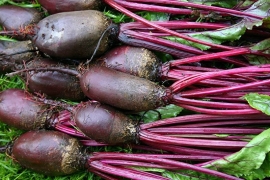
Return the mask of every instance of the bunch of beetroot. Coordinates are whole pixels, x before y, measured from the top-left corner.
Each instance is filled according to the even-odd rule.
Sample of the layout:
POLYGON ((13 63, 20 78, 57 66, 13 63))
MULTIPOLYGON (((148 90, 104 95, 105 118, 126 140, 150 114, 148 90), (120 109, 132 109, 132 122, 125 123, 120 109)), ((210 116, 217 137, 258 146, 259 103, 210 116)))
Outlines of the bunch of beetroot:
MULTIPOLYGON (((131 0, 121 1, 116 0, 94 1, 84 2, 39 0, 42 10, 8 5, 0 5, 0 24, 2 28, 0 35, 18 40, 16 42, 0 41, 0 58, 1 72, 9 76, 20 75, 26 83, 26 90, 16 89, 3 90, 0 94, 0 121, 16 128, 29 131, 18 138, 11 145, 0 148, 21 165, 37 172, 53 176, 70 174, 83 169, 87 169, 105 179, 118 179, 122 177, 132 179, 172 179, 171 173, 176 177, 192 177, 196 171, 196 178, 241 179, 224 173, 204 168, 203 165, 215 160, 224 158, 248 145, 254 136, 260 134, 269 126, 270 120, 268 116, 250 106, 242 97, 246 94, 254 92, 269 95, 269 46, 270 42, 269 15, 270 3, 264 0, 252 1, 245 3, 218 3, 200 4, 192 2, 164 1, 131 0), (173 117, 144 124, 136 115, 140 112, 152 110, 172 104, 185 108, 190 114, 173 117), (89 152, 86 146, 107 146, 109 145, 128 146, 144 152, 131 154, 108 152, 89 152), (118 11, 137 21, 117 25, 101 11, 104 7, 118 11), (158 12, 166 21, 147 20, 139 16, 137 10, 158 12), (79 102, 75 105, 69 105, 57 100, 63 99, 79 102), (165 54, 172 57, 162 62, 161 58, 165 54), (20 16, 24 22, 12 17, 20 16), (199 17, 205 22, 197 22, 199 17), (233 67, 227 69, 225 65, 233 67)), ((25 4, 18 1, 13 4, 25 4)))

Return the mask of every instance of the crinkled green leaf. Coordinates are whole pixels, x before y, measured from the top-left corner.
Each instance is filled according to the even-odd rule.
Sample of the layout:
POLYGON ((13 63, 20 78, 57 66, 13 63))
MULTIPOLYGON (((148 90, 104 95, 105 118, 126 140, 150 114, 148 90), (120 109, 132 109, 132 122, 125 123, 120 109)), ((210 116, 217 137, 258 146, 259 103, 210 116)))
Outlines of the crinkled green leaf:
POLYGON ((237 1, 241 4, 238 4, 238 8, 251 6, 254 2, 254 0, 245 0, 244 2, 240 1, 242 2, 237 1))
MULTIPOLYGON (((270 2, 269 0, 260 0, 256 2, 251 6, 251 7, 244 11, 245 12, 247 13, 256 15, 265 18, 269 16, 270 2)), ((244 17, 245 25, 246 28, 250 30, 254 27, 252 26, 261 26, 263 24, 263 20, 261 20, 253 18, 248 17, 244 17)))
POLYGON ((251 47, 250 48, 250 49, 255 51, 259 51, 259 52, 264 54, 264 56, 252 54, 248 55, 245 55, 246 59, 248 60, 250 64, 256 65, 265 64, 269 64, 270 62, 270 38, 268 39, 266 39, 258 43, 251 47))
POLYGON ((168 21, 170 19, 170 15, 168 13, 156 12, 140 12, 142 13, 137 13, 146 19, 150 21, 168 21))
POLYGON ((145 123, 155 121, 155 120, 168 118, 175 117, 184 109, 180 107, 172 104, 168 105, 164 107, 161 107, 155 110, 152 110, 145 112, 138 113, 142 116, 145 123))
MULTIPOLYGON (((246 16, 239 22, 231 26, 226 28, 222 28, 214 31, 206 31, 198 33, 187 33, 187 35, 203 41, 209 42, 215 44, 220 44, 227 41, 233 41, 237 40, 245 33, 246 29, 252 30, 253 26, 260 26, 263 24, 263 20, 247 17, 246 16)), ((260 0, 256 2, 251 6, 251 7, 244 11, 247 13, 252 14, 254 14, 263 17, 267 17, 269 16, 270 2, 269 0, 260 0)), ((181 38, 178 38, 170 36, 163 37, 166 39, 184 44, 198 48, 202 50, 206 50, 210 48, 209 46, 204 45, 188 41, 181 38)))
POLYGON ((196 177, 192 177, 180 174, 181 173, 177 173, 169 171, 166 171, 162 173, 163 176, 169 178, 173 180, 200 180, 200 179, 196 177))
POLYGON ((268 115, 270 115, 270 96, 256 93, 249 93, 244 96, 244 99, 248 101, 249 105, 253 108, 259 110, 264 113, 268 115))
MULTIPOLYGON (((197 43, 189 41, 186 40, 181 38, 169 36, 168 36, 164 37, 164 38, 174 42, 176 42, 190 46, 195 47, 201 50, 206 50, 210 48, 210 46, 208 46, 197 43)), ((208 40, 203 39, 199 39, 202 40, 206 41, 208 40)), ((190 36, 192 36, 191 34, 190 36)))
MULTIPOLYGON (((246 30, 245 26, 244 21, 240 21, 240 22, 227 28, 223 28, 215 31, 208 31, 197 33, 189 33, 188 35, 196 39, 202 40, 206 42, 209 42, 215 44, 220 44, 223 42, 228 41, 232 41, 237 40, 244 34, 246 30)), ((202 50, 206 50, 210 48, 209 46, 200 44, 185 40, 181 38, 171 37, 172 36, 167 36, 166 39, 184 44, 201 49, 202 50)))
POLYGON ((254 138, 243 148, 239 151, 233 154, 218 160, 212 162, 204 166, 204 167, 208 168, 229 174, 239 177, 245 177, 245 179, 251 179, 255 177, 261 179, 265 177, 269 176, 269 162, 270 140, 270 129, 267 129, 258 135, 254 138))
POLYGON ((256 44, 249 49, 259 51, 265 54, 270 54, 270 38, 266 39, 256 44))

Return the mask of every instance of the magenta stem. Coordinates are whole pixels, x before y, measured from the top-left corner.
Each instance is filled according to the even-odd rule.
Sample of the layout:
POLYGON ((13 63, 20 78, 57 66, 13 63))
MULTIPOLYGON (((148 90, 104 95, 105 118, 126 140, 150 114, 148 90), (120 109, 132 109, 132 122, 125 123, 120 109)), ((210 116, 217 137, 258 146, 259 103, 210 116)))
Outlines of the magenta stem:
POLYGON ((115 178, 110 175, 108 175, 97 170, 96 170, 89 168, 89 171, 97 175, 105 180, 120 180, 117 178, 115 178))
POLYGON ((210 156, 196 155, 183 155, 175 154, 177 155, 171 154, 145 154, 143 155, 147 157, 158 158, 172 159, 177 160, 202 160, 215 159, 219 157, 216 156, 212 156, 208 155, 210 156))
POLYGON ((81 132, 73 128, 68 127, 60 124, 56 124, 54 127, 54 129, 59 131, 62 132, 63 132, 70 135, 77 137, 81 137, 86 138, 86 136, 81 132))
POLYGON ((264 129, 248 128, 225 128, 227 127, 215 128, 209 127, 201 128, 203 127, 195 128, 190 128, 184 127, 186 128, 176 127, 163 127, 161 128, 152 128, 147 130, 153 133, 155 133, 167 135, 190 134, 257 134, 261 133, 264 129))
POLYGON ((131 172, 124 168, 117 167, 109 165, 105 163, 103 163, 99 161, 89 161, 88 165, 92 168, 93 168, 102 172, 103 172, 117 176, 128 178, 136 180, 148 179, 151 180, 170 180, 167 178, 165 178, 161 176, 157 177, 157 176, 153 174, 149 175, 149 173, 145 173, 141 171, 131 172))
POLYGON ((202 149, 198 149, 193 147, 188 147, 180 146, 165 144, 157 143, 154 141, 148 140, 150 141, 144 142, 144 143, 152 147, 154 147, 158 149, 164 150, 178 154, 196 155, 203 156, 201 155, 207 156, 208 155, 213 156, 222 157, 226 155, 231 154, 231 152, 219 151, 215 150, 215 151, 211 149, 211 150, 202 149))
POLYGON ((187 53, 200 54, 206 54, 206 52, 201 51, 196 48, 186 45, 175 42, 161 38, 153 36, 151 36, 138 32, 131 30, 126 30, 121 33, 123 33, 128 36, 131 37, 142 40, 148 41, 159 44, 165 46, 167 46, 173 48, 177 48, 175 49, 186 51, 187 53))
MULTIPOLYGON (((195 72, 182 70, 174 69, 165 69, 163 68, 160 79, 163 81, 166 80, 171 80, 175 81, 180 80, 187 77, 195 74, 199 74, 201 72, 195 72)), ((206 86, 215 87, 215 86, 224 87, 232 86, 241 84, 243 83, 228 81, 231 79, 229 78, 223 78, 228 80, 209 79, 206 79, 199 82, 197 84, 206 86)), ((233 80, 237 80, 236 78, 233 80)), ((218 79, 223 79, 221 78, 220 78, 218 79)), ((180 93, 183 94, 183 92, 180 93)))
MULTIPOLYGON (((120 32, 119 36, 118 37, 119 41, 120 41, 128 45, 135 46, 144 47, 151 50, 154 50, 162 52, 169 54, 178 58, 184 58, 194 56, 194 54, 183 51, 165 46, 160 44, 144 40, 142 40, 138 38, 131 38, 127 36, 124 32, 120 32)), ((175 42, 169 41, 167 42, 172 43, 174 43, 175 42)))
MULTIPOLYGON (((227 75, 245 73, 260 73, 258 72, 264 73, 268 73, 270 72, 270 68, 269 68, 266 66, 248 66, 250 67, 233 68, 235 69, 224 70, 216 72, 211 72, 201 73, 200 75, 196 75, 193 77, 188 77, 186 80, 185 78, 176 82, 170 86, 170 90, 171 89, 173 93, 175 93, 186 87, 191 85, 202 80, 203 80, 220 76, 227 75), (186 83, 183 83, 184 82, 186 83)), ((265 81, 262 83, 258 83, 261 84, 266 83, 265 81)))
POLYGON ((258 134, 254 134, 252 137, 251 134, 243 135, 242 136, 238 135, 239 136, 233 135, 228 135, 228 134, 225 136, 221 136, 221 137, 216 135, 212 135, 198 134, 178 134, 176 135, 165 135, 167 136, 174 137, 185 138, 202 139, 219 140, 219 139, 231 141, 242 141, 249 142, 253 137, 257 135, 258 134))
POLYGON ((253 109, 241 109, 233 110, 229 110, 223 109, 225 110, 210 109, 197 107, 189 105, 185 105, 176 103, 175 104, 189 110, 200 113, 216 115, 224 115, 228 116, 237 115, 242 115, 257 114, 261 114, 261 112, 257 110, 253 109))
POLYGON ((180 145, 196 147, 203 147, 222 148, 228 147, 231 148, 240 148, 244 147, 247 143, 247 142, 239 141, 235 141, 215 140, 207 140, 201 139, 181 138, 171 137, 160 135, 156 133, 149 132, 148 130, 142 130, 139 132, 140 138, 140 140, 143 142, 149 140, 147 139, 154 140, 158 143, 161 143, 175 145, 180 145))
MULTIPOLYGON (((246 17, 250 17, 258 19, 261 19, 265 18, 254 14, 247 13, 243 11, 236 10, 225 8, 213 6, 210 6, 201 4, 186 2, 184 2, 176 0, 156 0, 155 3, 156 4, 160 4, 177 5, 187 7, 191 7, 200 9, 204 9, 210 11, 222 12, 225 13, 230 14, 236 16, 243 17, 248 16, 246 17)), ((138 2, 142 2, 153 3, 153 1, 149 0, 127 0, 125 1, 138 2)), ((117 2, 119 2, 119 0, 114 0, 117 2)))
POLYGON ((167 118, 166 121, 162 120, 160 120, 140 125, 140 129, 143 130, 156 127, 169 126, 183 124, 188 124, 202 122, 207 121, 214 122, 219 121, 238 120, 251 120, 255 119, 260 120, 269 120, 270 118, 269 116, 263 114, 257 115, 250 115, 236 116, 238 117, 232 116, 215 115, 201 114, 191 114, 193 115, 189 115, 179 116, 171 118, 167 118))
MULTIPOLYGON (((168 40, 161 38, 145 34, 131 30, 119 30, 121 31, 119 35, 119 40, 127 44, 129 44, 133 45, 135 44, 128 42, 131 41, 136 41, 131 39, 133 39, 142 40, 140 41, 145 41, 145 45, 140 44, 140 46, 141 46, 155 50, 164 52, 182 58, 192 57, 196 55, 195 54, 199 55, 204 54, 209 54, 208 52, 202 51, 196 48, 182 44, 168 40), (170 52, 170 49, 159 49, 159 46, 164 46, 168 48, 174 48, 180 50, 183 55, 180 56, 175 53, 170 52), (155 46, 151 47, 150 47, 146 45, 150 43, 155 43, 155 46), (192 53, 194 54, 189 54, 192 53)), ((248 66, 250 65, 239 60, 235 60, 231 58, 227 57, 220 57, 219 60, 235 64, 239 66, 248 66)))
POLYGON ((80 139, 79 141, 85 146, 107 146, 108 144, 98 142, 94 140, 88 139, 80 139))
POLYGON ((169 7, 165 7, 156 5, 152 5, 136 3, 129 2, 123 1, 118 1, 116 2, 126 8, 129 8, 135 10, 143 10, 155 12, 162 12, 166 13, 175 14, 190 15, 193 11, 189 9, 184 9, 169 7))
POLYGON ((188 124, 178 125, 172 126, 175 127, 180 127, 185 128, 190 127, 188 128, 195 127, 217 127, 231 125, 247 126, 248 125, 259 125, 263 124, 266 125, 270 125, 270 118, 266 120, 251 119, 253 120, 241 120, 237 119, 233 120, 219 121, 213 122, 209 121, 198 123, 192 123, 188 124))
MULTIPOLYGON (((169 170, 172 169, 172 170, 174 169, 178 169, 177 167, 173 167, 158 165, 149 163, 132 161, 123 160, 119 160, 103 159, 105 160, 100 160, 100 162, 112 165, 123 166, 136 166, 143 167, 154 168, 169 169, 169 170)), ((214 159, 210 159, 209 161, 212 160, 214 159)), ((216 159, 218 159, 217 157, 216 159)))
MULTIPOLYGON (((201 88, 197 90, 193 90, 189 92, 184 92, 186 91, 181 92, 181 97, 204 97, 207 95, 213 95, 217 93, 225 93, 233 91, 242 90, 247 90, 251 87, 258 87, 262 85, 266 85, 269 84, 270 80, 270 79, 266 80, 263 80, 255 82, 253 82, 245 84, 235 85, 230 87, 212 88, 201 88)), ((256 92, 253 90, 248 90, 250 91, 245 91, 245 93, 254 92, 256 92)), ((260 90, 259 88, 258 90, 260 90)), ((241 98, 240 96, 239 98, 241 98)))
POLYGON ((182 106, 183 105, 192 105, 208 107, 219 109, 236 109, 234 110, 253 109, 246 103, 237 103, 215 102, 203 100, 199 100, 184 98, 180 96, 182 95, 174 95, 173 98, 172 102, 182 106))
MULTIPOLYGON (((135 154, 111 153, 96 153, 91 157, 95 160, 96 159, 122 159, 135 161, 150 162, 158 164, 161 164, 170 166, 177 167, 180 169, 187 169, 192 170, 203 173, 208 174, 222 178, 235 180, 239 180, 239 178, 234 177, 230 175, 229 175, 216 171, 205 168, 200 167, 190 164, 182 162, 167 159, 159 158, 153 158, 144 156, 139 154, 135 154)), ((89 162, 89 163, 92 168, 92 162, 98 162, 96 161, 92 161, 91 163, 91 159, 90 157, 89 162)))
MULTIPOLYGON (((226 24, 216 23, 212 23, 198 22, 182 21, 171 20, 169 21, 151 21, 151 22, 159 25, 169 29, 189 29, 194 28, 199 29, 197 28, 210 29, 216 29, 228 27, 228 25, 226 24)), ((125 23, 121 24, 121 29, 122 31, 134 29, 139 30, 143 30, 152 31, 156 29, 152 28, 151 28, 148 26, 139 22, 128 22, 130 23, 125 23)))
POLYGON ((218 59, 222 57, 226 57, 240 55, 247 54, 251 53, 251 50, 248 48, 237 48, 232 50, 220 52, 203 55, 196 56, 187 58, 170 61, 170 66, 177 66, 181 65, 186 64, 203 61, 207 60, 207 61, 215 59, 218 59))

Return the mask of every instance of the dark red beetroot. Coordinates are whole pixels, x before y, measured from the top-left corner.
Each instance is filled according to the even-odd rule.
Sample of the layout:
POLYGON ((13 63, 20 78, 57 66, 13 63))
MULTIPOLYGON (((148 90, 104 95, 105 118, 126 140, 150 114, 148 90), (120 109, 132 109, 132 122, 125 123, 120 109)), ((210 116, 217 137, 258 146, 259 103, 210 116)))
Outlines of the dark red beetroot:
POLYGON ((41 51, 52 57, 81 59, 85 59, 90 58, 93 54, 96 48, 98 48, 96 55, 100 55, 106 51, 111 44, 114 29, 109 26, 113 24, 111 22, 102 12, 94 10, 86 10, 84 11, 78 11, 58 13, 47 17, 41 20, 37 25, 36 31, 36 35, 32 38, 34 43, 38 48, 41 51), (99 48, 98 43, 103 33, 105 33, 101 40, 99 48))
POLYGON ((82 148, 79 143, 75 138, 71 138, 67 135, 63 133, 59 132, 49 131, 31 131, 22 135, 17 139, 15 141, 12 147, 11 155, 14 160, 24 167, 43 174, 55 176, 71 174, 85 168, 84 166, 86 163, 85 154, 83 154, 82 148))
POLYGON ((106 53, 101 57, 94 62, 100 65, 103 65, 116 70, 127 73, 154 81, 158 80, 160 71, 160 67, 161 63, 160 62, 154 53, 149 50, 145 48, 136 47, 128 46, 123 45, 118 47, 114 48, 106 53))
POLYGON ((55 14, 48 16, 40 21, 34 26, 28 27, 27 30, 21 31, 2 31, 0 34, 5 35, 9 34, 14 35, 27 36, 32 39, 34 45, 42 52, 52 57, 64 58, 71 59, 90 59, 94 55, 100 55, 106 51, 112 44, 118 34, 118 26, 112 23, 102 12, 95 10, 86 10, 82 11, 63 12, 55 14))
POLYGON ((84 152, 78 140, 60 132, 50 131, 29 131, 16 139, 11 148, 10 153, 11 157, 22 166, 37 172, 53 176, 70 174, 75 172, 84 168, 97 174, 106 179, 128 178, 142 180, 146 179, 153 180, 169 180, 169 178, 163 177, 159 174, 137 170, 130 167, 134 166, 154 168, 158 168, 172 171, 182 169, 188 169, 230 180, 239 180, 239 178, 208 169, 178 161, 175 159, 180 159, 182 158, 176 155, 156 154, 137 154, 115 153, 100 152, 89 155, 84 152))
POLYGON ((36 56, 36 51, 31 42, 29 41, 20 41, 16 42, 4 41, 0 41, 0 73, 4 73, 9 72, 15 69, 16 69, 16 65, 23 65, 23 62, 26 62, 30 60, 35 56, 36 56))
POLYGON ((28 130, 38 129, 45 126, 46 120, 50 118, 52 116, 52 112, 48 111, 49 106, 42 103, 37 102, 32 99, 32 95, 25 91, 17 89, 8 89, 10 90, 2 91, 0 94, 0 100, 1 98, 0 107, 0 113, 1 121, 11 126, 15 127, 19 129, 28 130))
POLYGON ((87 103, 83 103, 78 106, 74 111, 74 116, 76 125, 81 131, 86 133, 87 136, 97 141, 101 142, 105 142, 109 144, 119 144, 125 142, 135 142, 137 137, 136 138, 137 132, 137 128, 136 126, 137 122, 130 119, 130 118, 111 107, 104 105, 99 104, 101 103, 95 102, 89 102, 87 103))
POLYGON ((47 10, 49 14, 53 14, 61 12, 67 12, 72 11, 85 10, 96 9, 96 10, 100 9, 102 1, 98 0, 57 0, 59 1, 51 0, 38 0, 39 4, 41 4, 42 7, 47 10))
MULTIPOLYGON (((1 5, 0 8, 0 25, 6 30, 10 30, 12 31, 19 30, 23 33, 27 34, 28 32, 28 27, 29 29, 31 25, 34 25, 38 23, 43 17, 42 13, 35 8, 25 8, 17 6, 9 5, 1 5)), ((15 35, 16 37, 16 32, 15 35)))
POLYGON ((90 66, 87 70, 83 72, 80 78, 80 82, 82 90, 87 97, 91 98, 96 100, 119 108, 136 111, 141 111, 153 109, 164 105, 168 102, 166 100, 170 98, 170 93, 166 88, 148 80, 134 76, 121 72, 102 66, 90 66))
MULTIPOLYGON (((26 83, 27 87, 30 92, 43 94, 51 98, 66 99, 74 101, 78 101, 82 100, 86 97, 81 90, 78 78, 72 75, 67 74, 56 71, 29 71, 24 76, 26 83)), ((28 68, 36 68, 40 67, 47 68, 51 67, 75 69, 75 66, 63 64, 59 62, 53 60, 49 58, 44 58, 40 57, 33 60, 27 63, 26 66, 28 68)))

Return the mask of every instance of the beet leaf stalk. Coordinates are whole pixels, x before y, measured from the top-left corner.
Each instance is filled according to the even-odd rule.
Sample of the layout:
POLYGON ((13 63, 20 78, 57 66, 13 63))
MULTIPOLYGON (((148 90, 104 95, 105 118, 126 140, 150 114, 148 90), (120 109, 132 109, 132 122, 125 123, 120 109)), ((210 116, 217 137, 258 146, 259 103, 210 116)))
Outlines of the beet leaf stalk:
MULTIPOLYGON (((236 16, 244 17, 246 16, 252 18, 259 19, 263 19, 264 17, 256 15, 258 14, 248 13, 244 12, 246 11, 241 11, 232 9, 219 7, 206 5, 190 2, 184 2, 173 0, 163 1, 165 0, 158 0, 154 3, 157 4, 166 5, 173 5, 185 7, 190 7, 199 9, 203 9, 209 11, 213 11, 225 13, 236 16)), ((131 2, 136 2, 138 6, 140 2, 141 3, 148 3, 148 4, 144 4, 142 5, 139 7, 143 8, 144 6, 147 7, 150 2, 151 4, 152 2, 153 1, 145 0, 125 0, 127 1, 113 0, 116 2, 120 4, 125 7, 129 7, 127 6, 130 5, 136 4, 131 2)), ((254 3, 253 6, 257 7, 259 3, 254 3)), ((260 3, 268 3, 265 1, 260 1, 260 3)), ((142 10, 144 9, 139 9, 142 10)))
POLYGON ((110 153, 104 152, 94 153, 90 154, 84 150, 78 140, 60 132, 52 131, 30 131, 23 134, 13 142, 12 146, 7 153, 18 163, 27 168, 40 173, 53 176, 71 174, 79 170, 86 169, 95 173, 96 172, 104 177, 108 177, 108 179, 120 177, 141 180, 145 179, 158 180, 165 180, 170 179, 160 173, 147 172, 147 168, 154 168, 164 170, 168 170, 173 173, 177 173, 177 170, 186 169, 225 179, 234 180, 238 180, 239 178, 216 171, 175 160, 160 157, 158 155, 144 154, 110 153), (146 170, 141 170, 135 167, 146 167, 146 170), (43 152, 50 155, 48 156, 44 156, 43 152))

